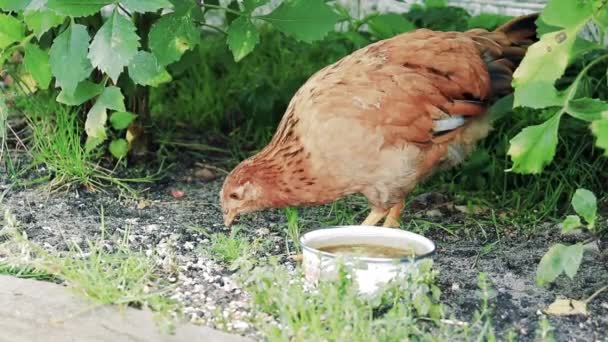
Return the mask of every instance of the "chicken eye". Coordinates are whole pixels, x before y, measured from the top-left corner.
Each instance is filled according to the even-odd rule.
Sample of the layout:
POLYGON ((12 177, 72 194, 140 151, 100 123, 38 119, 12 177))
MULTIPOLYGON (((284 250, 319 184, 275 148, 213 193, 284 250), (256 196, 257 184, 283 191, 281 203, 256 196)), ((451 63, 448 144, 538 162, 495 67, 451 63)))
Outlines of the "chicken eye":
POLYGON ((229 196, 231 199, 238 200, 239 198, 238 194, 236 193, 231 193, 229 196))

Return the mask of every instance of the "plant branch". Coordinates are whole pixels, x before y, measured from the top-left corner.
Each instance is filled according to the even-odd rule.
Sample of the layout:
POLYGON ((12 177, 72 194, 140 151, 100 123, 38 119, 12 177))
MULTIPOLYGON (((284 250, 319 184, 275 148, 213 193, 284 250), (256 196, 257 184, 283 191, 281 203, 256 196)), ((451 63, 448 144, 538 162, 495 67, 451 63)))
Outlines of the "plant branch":
POLYGON ((608 285, 606 285, 604 286, 595 292, 585 300, 584 301, 586 305, 588 303, 596 297, 602 292, 606 290, 608 290, 608 285))
POLYGON ((196 22, 201 26, 210 28, 216 31, 225 35, 228 35, 227 31, 217 26, 208 24, 203 22, 196 22))
POLYGON ((229 8, 216 5, 208 4, 203 4, 202 7, 210 9, 224 10, 223 11, 241 16, 245 14, 243 13, 229 8))

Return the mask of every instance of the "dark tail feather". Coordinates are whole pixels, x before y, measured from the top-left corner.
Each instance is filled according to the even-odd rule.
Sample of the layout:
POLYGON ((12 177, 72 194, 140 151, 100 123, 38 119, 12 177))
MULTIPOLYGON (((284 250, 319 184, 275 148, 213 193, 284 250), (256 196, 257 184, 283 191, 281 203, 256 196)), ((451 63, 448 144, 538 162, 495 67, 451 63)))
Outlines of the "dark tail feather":
POLYGON ((466 32, 476 43, 480 53, 487 65, 492 82, 492 93, 494 97, 501 97, 512 92, 511 82, 513 73, 523 58, 528 47, 538 40, 536 33, 536 26, 535 22, 538 17, 538 13, 517 17, 502 25, 492 32, 480 29, 474 29, 466 32))

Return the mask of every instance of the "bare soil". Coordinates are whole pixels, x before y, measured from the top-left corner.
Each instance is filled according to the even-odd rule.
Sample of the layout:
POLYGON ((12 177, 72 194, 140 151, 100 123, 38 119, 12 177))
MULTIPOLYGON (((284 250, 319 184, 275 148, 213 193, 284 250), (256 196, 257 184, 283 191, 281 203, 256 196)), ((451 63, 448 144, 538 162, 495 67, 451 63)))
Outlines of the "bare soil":
MULTIPOLYGON (((16 214, 30 239, 50 249, 65 250, 69 240, 82 244, 100 234, 101 212, 103 207, 106 231, 119 236, 129 228, 133 246, 157 256, 161 266, 177 285, 172 296, 184 303, 187 316, 193 322, 254 337, 260 337, 247 321, 250 309, 248 296, 231 278, 232 272, 225 266, 215 262, 201 250, 209 244, 208 236, 193 227, 203 228, 208 233, 225 232, 217 198, 223 177, 209 182, 197 180, 195 168, 183 168, 161 182, 149 185, 142 195, 146 201, 123 198, 115 194, 73 189, 66 192, 50 193, 43 187, 26 189, 14 188, 0 175, 0 193, 6 193, 0 205, 16 214), (175 189, 184 191, 185 197, 175 198, 170 192, 175 189)), ((494 308, 493 323, 500 337, 512 328, 524 341, 533 339, 543 309, 560 296, 582 300, 608 282, 608 254, 605 249, 586 253, 577 277, 573 281, 564 276, 547 288, 540 288, 534 284, 535 267, 550 245, 560 241, 564 243, 574 242, 582 236, 560 237, 556 224, 548 222, 538 229, 541 233, 528 237, 514 234, 498 237, 494 233, 467 239, 455 237, 438 228, 423 232, 437 242, 438 250, 435 258, 443 300, 457 319, 468 321, 480 304, 476 294, 478 273, 486 272, 497 295, 490 301, 494 308), (494 247, 484 251, 483 247, 498 240, 494 247)), ((557 341, 608 341, 608 292, 604 292, 589 304, 589 316, 549 317, 557 341)), ((246 235, 273 240, 268 254, 285 254, 284 216, 280 210, 270 210, 251 215, 240 221, 246 235)), ((410 205, 406 215, 420 216, 438 224, 452 224, 461 222, 466 218, 464 213, 427 210, 439 200, 427 197, 410 205)), ((301 209, 302 222, 308 222, 329 213, 329 206, 301 209)), ((487 232, 510 232, 509 227, 481 226, 487 232)), ((439 201, 446 200, 440 194, 439 201)))

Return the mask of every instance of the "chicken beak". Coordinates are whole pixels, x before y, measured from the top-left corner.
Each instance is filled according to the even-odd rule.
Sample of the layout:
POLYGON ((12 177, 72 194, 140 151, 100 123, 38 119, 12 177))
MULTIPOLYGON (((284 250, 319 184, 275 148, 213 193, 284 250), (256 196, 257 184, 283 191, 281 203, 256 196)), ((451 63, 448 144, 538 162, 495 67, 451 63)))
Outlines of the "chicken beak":
POLYGON ((234 211, 228 211, 227 213, 223 215, 224 221, 225 226, 230 228, 237 215, 234 211))

